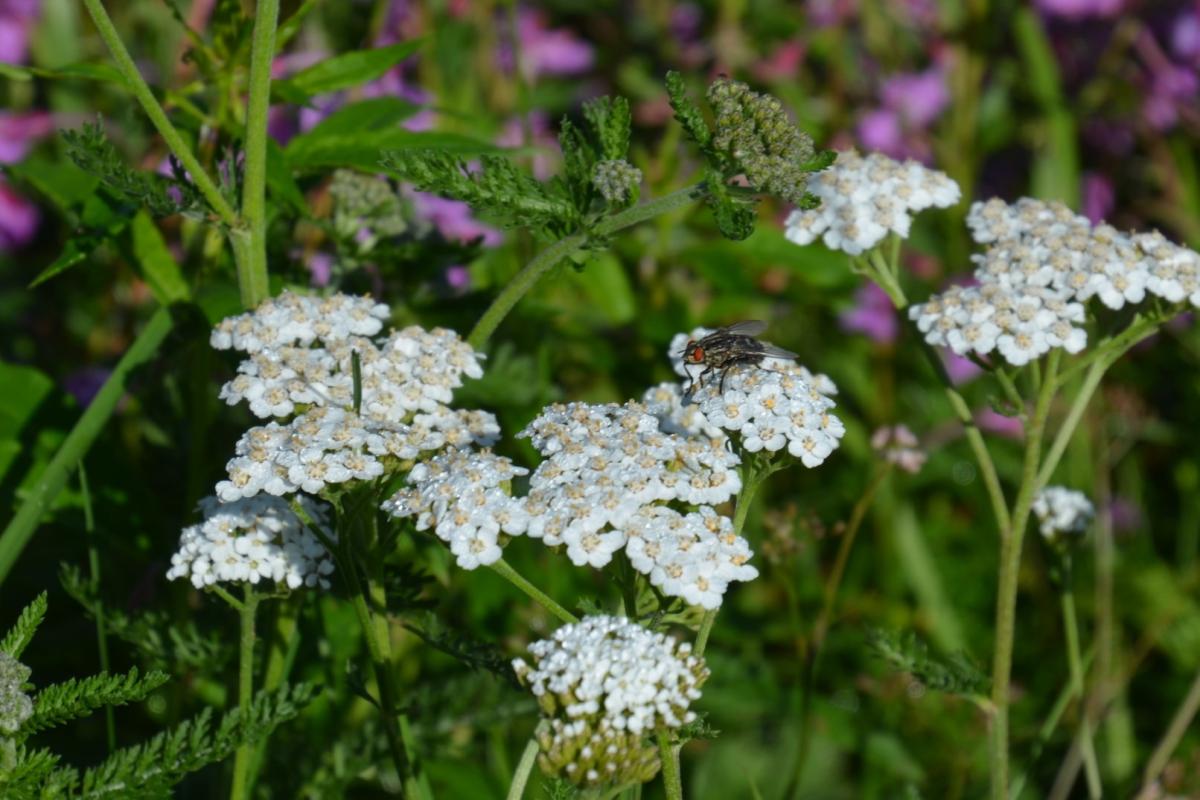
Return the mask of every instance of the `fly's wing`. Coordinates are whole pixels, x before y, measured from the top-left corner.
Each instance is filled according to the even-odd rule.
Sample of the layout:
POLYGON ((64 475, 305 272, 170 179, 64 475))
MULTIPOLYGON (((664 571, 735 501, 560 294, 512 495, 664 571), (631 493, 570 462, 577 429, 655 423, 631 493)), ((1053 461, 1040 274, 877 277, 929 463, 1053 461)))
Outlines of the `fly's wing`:
POLYGON ((718 333, 756 337, 763 333, 768 328, 767 323, 760 320, 748 320, 733 324, 721 329, 718 333))
POLYGON ((772 344, 765 342, 759 342, 759 351, 763 356, 784 359, 797 359, 797 354, 772 344))

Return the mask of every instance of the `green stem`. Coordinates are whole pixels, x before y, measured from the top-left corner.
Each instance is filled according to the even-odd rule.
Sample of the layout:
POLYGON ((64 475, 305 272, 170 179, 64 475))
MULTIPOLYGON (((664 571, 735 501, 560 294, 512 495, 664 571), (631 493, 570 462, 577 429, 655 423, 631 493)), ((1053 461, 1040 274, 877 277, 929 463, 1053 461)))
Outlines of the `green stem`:
POLYGON ((683 800, 682 782, 677 757, 677 753, 672 746, 669 734, 664 730, 659 730, 656 735, 660 753, 665 796, 669 800, 683 800))
POLYGON ((705 185, 701 182, 631 208, 601 220, 592 229, 567 236, 540 252, 504 287, 481 317, 466 340, 475 350, 481 350, 499 325, 516 304, 538 281, 543 275, 559 263, 585 246, 589 240, 603 237, 646 220, 684 206, 704 196, 706 190, 705 185))
MULTIPOLYGON (((241 632, 239 648, 239 676, 238 687, 239 721, 245 733, 248 728, 253 689, 253 671, 255 636, 255 616, 260 598, 251 585, 247 583, 244 588, 244 599, 239 610, 241 625, 241 632)), ((252 742, 243 741, 236 751, 230 797, 234 800, 240 800, 248 796, 248 785, 249 771, 255 747, 252 742)))
POLYGON ((1081 750, 1084 761, 1089 797, 1095 800, 1102 795, 1101 780, 1087 710, 1085 706, 1083 663, 1080 650, 1078 626, 1069 560, 1067 555, 1064 561, 1064 576, 1061 600, 1064 626, 1067 642, 1067 651, 1071 688, 1080 710, 1080 724, 1079 733, 1081 750))
MULTIPOLYGON (((1030 748, 1025 770, 1012 782, 1009 796, 1011 800, 1019 800, 1024 790, 1030 767, 1040 756, 1057 727, 1073 697, 1072 685, 1069 681, 1061 690, 1050 711, 1039 730, 1037 737, 1030 748)), ((1085 674, 1094 658, 1094 650, 1090 649, 1083 657, 1082 669, 1085 674)))
POLYGON ((129 89, 133 93, 152 123, 222 222, 231 228, 237 225, 238 219, 235 211, 206 172, 178 131, 169 120, 164 110, 141 75, 100 0, 82 0, 91 16, 99 34, 108 48, 129 89))
MULTIPOLYGON (((276 604, 276 616, 269 644, 262 690, 269 692, 279 688, 287 678, 298 650, 300 639, 297 629, 297 624, 303 593, 295 593, 283 602, 276 604)), ((255 784, 265 759, 270 735, 265 735, 256 744, 249 776, 248 791, 252 797, 255 784)))
POLYGON ((1158 779, 1183 737, 1187 732, 1200 708, 1200 672, 1198 672, 1185 697, 1175 714, 1161 740, 1156 747, 1144 771, 1142 792, 1138 796, 1153 796, 1150 788, 1158 779))
POLYGON ((991 793, 993 800, 1007 800, 1009 760, 1008 741, 1008 711, 1019 569, 1024 535, 1036 489, 1043 434, 1056 387, 1056 375, 1062 351, 1054 348, 1047 359, 1046 369, 1027 433, 1022 479, 1008 529, 1003 536, 998 585, 991 700, 994 708, 991 748, 991 793))
POLYGON ((489 565, 492 570, 523 592, 561 621, 568 624, 576 623, 580 620, 560 605, 549 596, 525 578, 503 559, 489 565))
POLYGON ((267 128, 270 99, 271 67, 275 49, 275 38, 280 0, 257 0, 252 40, 246 120, 244 176, 241 212, 243 224, 249 235, 245 255, 247 260, 238 262, 238 278, 243 306, 253 308, 269 295, 266 243, 266 207, 265 198, 267 143, 267 128))
POLYGON ((1080 389, 1057 432, 1037 475, 1035 492, 1046 486, 1065 450, 1090 400, 1111 363, 1109 359, 1101 359, 1094 362, 1085 377, 1080 389))
POLYGON ((822 607, 814 626, 809 646, 805 655, 802 673, 803 689, 799 740, 793 773, 783 797, 788 798, 793 797, 800 783, 809 750, 811 718, 811 701, 820 651, 829 626, 837 595, 857 534, 879 488, 891 470, 888 463, 878 470, 855 505, 840 544, 833 567, 824 589, 822 607))
POLYGON ((0 584, 4 581, 38 526, 44 513, 66 484, 71 471, 86 454, 112 414, 126 389, 126 381, 130 373, 153 357, 173 325, 170 313, 166 308, 160 308, 151 318, 77 422, 49 463, 29 489, 26 500, 0 536, 0 584))
POLYGON ((536 735, 530 738, 525 747, 515 771, 505 800, 521 800, 534 765, 539 751, 539 746, 536 735))
MULTIPOLYGON (((95 523, 89 485, 83 461, 79 461, 78 467, 87 542, 90 587, 94 600, 93 611, 95 622, 100 667, 103 672, 111 673, 107 642, 104 604, 100 595, 101 571, 98 550, 95 537, 95 523)), ((105 705, 106 738, 109 754, 116 750, 116 736, 114 711, 112 705, 105 705)))

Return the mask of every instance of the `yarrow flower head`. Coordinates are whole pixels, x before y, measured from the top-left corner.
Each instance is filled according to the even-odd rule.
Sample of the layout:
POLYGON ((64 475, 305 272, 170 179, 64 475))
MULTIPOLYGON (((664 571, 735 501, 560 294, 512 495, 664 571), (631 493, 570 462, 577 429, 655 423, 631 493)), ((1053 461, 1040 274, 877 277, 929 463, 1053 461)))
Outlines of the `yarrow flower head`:
POLYGON ((1023 198, 1011 205, 997 199, 974 203, 967 219, 975 241, 987 247, 974 257, 976 286, 955 286, 908 311, 929 343, 949 348, 959 355, 986 356, 996 351, 1008 363, 1019 367, 1057 347, 1074 354, 1087 347, 1087 304, 1093 300, 1114 311, 1145 302, 1151 295, 1172 304, 1186 301, 1200 308, 1200 254, 1172 243, 1157 232, 1126 234, 1104 223, 1096 225, 1059 203, 1023 198))
POLYGON ((1040 523, 1040 531, 1047 539, 1056 540, 1063 536, 1079 537, 1086 531, 1095 515, 1094 506, 1082 492, 1059 486, 1051 486, 1042 490, 1035 499, 1032 508, 1040 523))
MULTIPOLYGON (((837 388, 827 376, 815 374, 789 360, 766 357, 761 364, 736 366, 730 369, 724 381, 724 392, 720 388, 720 380, 707 379, 699 388, 694 388, 688 399, 697 405, 706 425, 737 435, 741 446, 747 452, 775 452, 785 449, 809 468, 818 466, 837 448, 845 431, 844 425, 832 412, 837 388)), ((699 340, 713 330, 698 327, 689 334, 678 333, 671 342, 669 354, 677 374, 690 377, 687 364, 679 356, 689 340, 699 340)))
MULTIPOLYGON (((203 499, 199 506, 205 520, 182 530, 178 551, 172 556, 172 565, 167 574, 168 579, 188 578, 197 589, 219 583, 257 583, 267 580, 295 589, 302 587, 329 588, 328 576, 335 569, 330 553, 285 500, 268 496, 258 496, 224 503, 212 497, 203 499)), ((332 540, 336 537, 329 526, 326 507, 303 494, 297 501, 322 534, 332 540)))
POLYGON ((744 83, 720 77, 709 86, 706 97, 714 112, 713 147, 744 175, 752 188, 775 195, 790 203, 799 204, 804 201, 812 168, 810 164, 816 155, 811 138, 797 127, 787 114, 781 102, 770 95, 754 92, 744 83))
POLYGON ((527 474, 528 470, 513 465, 509 459, 486 452, 448 450, 414 466, 408 477, 409 487, 396 493, 383 506, 385 511, 398 518, 416 516, 416 530, 434 529, 437 536, 450 545, 460 567, 471 569, 496 562, 503 555, 499 541, 501 534, 518 535, 525 532, 529 517, 522 499, 511 496, 511 481, 514 476, 527 474))
POLYGON ((512 663, 519 680, 533 691, 546 721, 538 730, 539 763, 544 771, 564 777, 576 785, 591 788, 649 781, 661 768, 656 747, 648 737, 656 731, 671 730, 693 721, 696 715, 688 710, 709 673, 702 659, 691 654, 691 648, 621 617, 593 616, 557 629, 552 638, 531 644, 532 666, 519 658, 512 663))
POLYGON ((956 182, 944 173, 930 169, 915 161, 898 162, 876 152, 863 157, 853 150, 840 153, 834 165, 810 178, 808 191, 820 200, 818 208, 795 210, 787 217, 785 234, 789 240, 804 246, 820 239, 828 248, 845 252, 850 255, 859 255, 874 248, 890 233, 903 238, 908 237, 914 213, 933 207, 945 208, 958 204, 962 193, 956 182))
POLYGON ((230 404, 244 401, 259 418, 288 418, 249 430, 237 444, 236 455, 228 464, 229 479, 218 484, 217 495, 227 502, 265 491, 276 496, 299 491, 318 493, 330 485, 373 479, 383 474, 390 463, 403 463, 444 447, 487 446, 500 434, 495 418, 488 412, 453 410, 448 405, 464 379, 482 376, 481 357, 452 331, 444 329, 425 330, 414 325, 375 339, 389 313, 387 307, 367 299, 338 295, 325 299, 285 293, 247 314, 224 320, 213 333, 212 344, 216 349, 238 349, 249 355, 238 367, 239 375, 222 387, 220 397, 230 404))
POLYGON ((7 653, 0 651, 0 734, 12 735, 17 733, 23 723, 32 716, 34 708, 32 700, 25 692, 24 687, 31 674, 31 669, 7 653))

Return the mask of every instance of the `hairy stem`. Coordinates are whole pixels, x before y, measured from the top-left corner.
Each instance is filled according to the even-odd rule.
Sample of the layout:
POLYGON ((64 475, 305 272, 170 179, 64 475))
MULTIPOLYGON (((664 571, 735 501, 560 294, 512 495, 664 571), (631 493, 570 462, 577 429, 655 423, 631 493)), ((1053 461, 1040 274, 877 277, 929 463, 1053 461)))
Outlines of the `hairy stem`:
POLYGON ((706 186, 702 182, 676 191, 657 199, 643 203, 599 221, 592 229, 567 236, 538 253, 501 291, 481 317, 466 340, 475 350, 481 350, 499 325, 517 303, 549 270, 585 246, 590 239, 603 237, 646 220, 689 204, 706 195, 706 186))
POLYGON ((249 308, 256 306, 269 295, 266 243, 266 207, 265 198, 268 114, 270 98, 271 66, 275 49, 275 38, 280 0, 257 0, 253 32, 246 117, 245 152, 242 203, 242 221, 248 240, 245 251, 246 261, 237 261, 238 277, 243 305, 249 308))
MULTIPOLYGON (((240 617, 239 668, 238 695, 240 721, 244 731, 249 723, 250 708, 253 692, 253 670, 255 637, 255 617, 260 598, 251 585, 246 583, 244 590, 244 596, 239 613, 240 617)), ((244 741, 236 750, 230 797, 234 800, 240 800, 248 796, 248 781, 251 762, 256 747, 252 742, 244 741)))
POLYGON ((524 749, 515 771, 506 796, 506 800, 521 800, 536 760, 539 750, 538 740, 535 735, 530 738, 524 749))
POLYGON ((672 746, 669 733, 665 730, 659 730, 656 736, 659 748, 662 765, 662 772, 665 796, 669 800, 683 800, 683 794, 681 778, 677 756, 677 749, 672 746))
POLYGON ((561 621, 565 623, 575 623, 580 620, 564 608, 519 573, 502 558, 488 567, 505 579, 532 599, 561 621))
POLYGON ((1009 760, 1008 739, 1008 710, 1019 569, 1024 535, 1036 489, 1043 434, 1056 387, 1057 370, 1062 351, 1055 348, 1047 358, 1046 370, 1027 431, 1022 478, 1009 526, 1003 537, 998 585, 991 700, 993 707, 991 746, 991 793, 993 800, 1007 800, 1009 760))
MULTIPOLYGON (((303 593, 296 593, 282 602, 276 604, 276 614, 269 642, 263 682, 263 691, 273 691, 279 688, 288 677, 297 652, 300 640, 297 624, 303 593)), ((254 786, 264 762, 269 742, 269 735, 264 735, 256 744, 249 776, 248 791, 253 796, 254 786)))
POLYGON ((206 172, 178 131, 172 124, 140 73, 100 0, 82 0, 92 18, 99 34, 105 43, 126 83, 126 87, 133 93, 154 126, 221 221, 231 228, 237 225, 238 219, 235 211, 206 172))
POLYGON ((1085 701, 1083 661, 1080 648, 1078 626, 1069 559, 1064 568, 1064 582, 1061 594, 1061 602, 1064 626, 1067 642, 1067 652, 1071 689, 1080 710, 1080 723, 1078 735, 1080 739, 1089 796, 1093 800, 1102 796, 1101 780, 1085 701))

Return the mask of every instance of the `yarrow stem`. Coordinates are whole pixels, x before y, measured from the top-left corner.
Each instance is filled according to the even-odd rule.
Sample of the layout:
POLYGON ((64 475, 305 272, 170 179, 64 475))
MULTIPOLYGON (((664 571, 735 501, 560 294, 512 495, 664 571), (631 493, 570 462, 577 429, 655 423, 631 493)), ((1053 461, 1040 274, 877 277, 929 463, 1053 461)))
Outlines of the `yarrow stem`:
POLYGON ((660 729, 656 736, 660 752, 665 795, 668 800, 683 800, 682 782, 677 758, 678 754, 677 748, 672 747, 669 732, 660 729))
MULTIPOLYGON (((253 669, 255 638, 255 618, 261 597, 255 590, 251 584, 247 582, 244 587, 244 594, 239 611, 241 626, 241 633, 239 647, 239 670, 238 695, 240 722, 244 733, 249 722, 250 707, 253 691, 253 669)), ((240 800, 248 795, 248 781, 251 763, 255 748, 251 742, 244 741, 236 751, 230 797, 234 800, 240 800)))
POLYGON ((534 765, 539 751, 539 744, 536 735, 530 738, 525 747, 517 766, 508 791, 506 795, 506 800, 521 800, 534 765))
POLYGON ((266 243, 266 216, 265 195, 268 111, 270 103, 271 66, 275 50, 275 38, 280 0, 257 0, 253 32, 246 117, 245 152, 242 204, 242 220, 248 240, 244 253, 245 261, 239 260, 237 264, 239 284, 243 306, 253 308, 269 295, 266 243))
POLYGON ((1015 622, 1017 583, 1023 540, 1033 501, 1038 489, 1037 480, 1043 434, 1055 392, 1058 367, 1062 351, 1054 348, 1047 358, 1046 368, 1027 433, 1022 479, 1008 527, 1002 540, 1000 570, 998 584, 994 654, 991 698, 993 703, 991 770, 992 800, 1008 800, 1008 709, 1015 622))
POLYGON ((502 558, 488 567, 527 595, 561 621, 568 624, 575 623, 580 620, 568 611, 515 570, 515 569, 502 558))
POLYGON ((1084 677, 1077 619, 1069 554, 1063 557, 1063 580, 1061 590, 1061 602, 1064 627, 1067 643, 1067 652, 1071 691, 1081 710, 1079 728, 1080 745, 1083 758, 1089 797, 1094 799, 1102 796, 1101 781, 1088 714, 1084 704, 1084 677))
POLYGON ((467 342, 476 350, 482 350, 495 330, 520 299, 534 286, 543 275, 563 260, 584 247, 591 239, 600 238, 689 204, 703 197, 706 192, 705 184, 700 182, 647 202, 643 203, 604 219, 588 230, 569 235, 541 251, 504 287, 481 317, 467 338, 467 342))
POLYGON ((238 219, 235 211, 206 172, 178 131, 172 124, 140 73, 100 0, 82 0, 93 20, 99 34, 108 48, 129 89, 133 93, 152 123, 222 222, 229 227, 237 226, 238 219))

